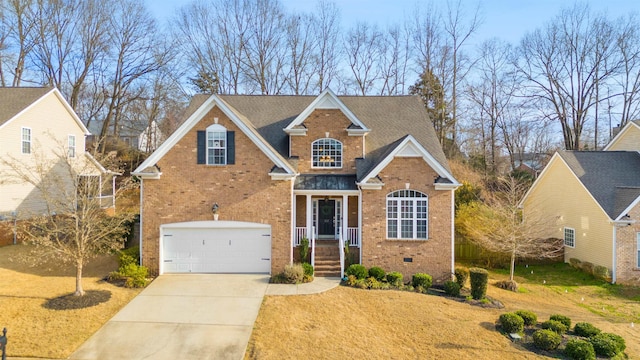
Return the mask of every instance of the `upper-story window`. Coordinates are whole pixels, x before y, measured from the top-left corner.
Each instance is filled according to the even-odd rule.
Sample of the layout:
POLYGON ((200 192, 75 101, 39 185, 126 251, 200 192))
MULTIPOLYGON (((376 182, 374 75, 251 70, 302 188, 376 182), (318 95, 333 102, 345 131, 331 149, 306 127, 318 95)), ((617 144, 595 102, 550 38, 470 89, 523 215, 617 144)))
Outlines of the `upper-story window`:
POLYGON ((31 152, 31 130, 30 128, 22 127, 21 132, 21 149, 23 154, 30 154, 31 152))
POLYGON ((329 138, 323 138, 317 140, 312 143, 312 167, 317 168, 342 168, 342 154, 343 146, 341 142, 335 139, 329 138))
POLYGON ((71 159, 72 158, 76 156, 76 139, 75 135, 69 135, 68 138, 68 155, 71 159))
POLYGON ((227 156, 226 157, 227 147, 227 130, 221 125, 215 124, 210 126, 206 129, 207 147, 207 164, 214 165, 226 165, 227 161, 226 162, 227 156))

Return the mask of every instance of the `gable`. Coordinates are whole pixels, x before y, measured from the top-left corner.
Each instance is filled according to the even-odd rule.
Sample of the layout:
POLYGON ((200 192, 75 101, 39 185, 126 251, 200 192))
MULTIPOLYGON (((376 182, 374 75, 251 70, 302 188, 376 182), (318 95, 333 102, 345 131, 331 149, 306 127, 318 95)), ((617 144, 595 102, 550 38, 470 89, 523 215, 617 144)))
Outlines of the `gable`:
POLYGON ((604 149, 604 151, 640 151, 640 124, 636 121, 629 121, 626 125, 611 141, 604 149))

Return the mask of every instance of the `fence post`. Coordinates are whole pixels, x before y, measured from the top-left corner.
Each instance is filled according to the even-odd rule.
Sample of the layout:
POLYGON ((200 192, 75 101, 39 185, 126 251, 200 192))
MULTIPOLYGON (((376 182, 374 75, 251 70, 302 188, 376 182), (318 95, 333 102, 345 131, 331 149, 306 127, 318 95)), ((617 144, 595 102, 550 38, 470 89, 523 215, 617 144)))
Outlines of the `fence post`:
POLYGON ((1 358, 2 360, 6 360, 6 350, 7 338, 6 336, 7 330, 5 327, 3 330, 3 334, 4 335, 0 336, 0 350, 2 350, 2 354, 1 358))

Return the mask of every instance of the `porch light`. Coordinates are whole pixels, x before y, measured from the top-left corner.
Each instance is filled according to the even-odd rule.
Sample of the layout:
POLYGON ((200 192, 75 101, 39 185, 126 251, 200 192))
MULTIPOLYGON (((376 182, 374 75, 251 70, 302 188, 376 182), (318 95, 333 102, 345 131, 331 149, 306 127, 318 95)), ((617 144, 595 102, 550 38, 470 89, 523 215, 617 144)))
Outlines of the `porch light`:
POLYGON ((218 220, 218 216, 219 216, 218 212, 219 210, 219 206, 217 202, 213 204, 211 210, 213 214, 214 218, 214 220, 218 220))

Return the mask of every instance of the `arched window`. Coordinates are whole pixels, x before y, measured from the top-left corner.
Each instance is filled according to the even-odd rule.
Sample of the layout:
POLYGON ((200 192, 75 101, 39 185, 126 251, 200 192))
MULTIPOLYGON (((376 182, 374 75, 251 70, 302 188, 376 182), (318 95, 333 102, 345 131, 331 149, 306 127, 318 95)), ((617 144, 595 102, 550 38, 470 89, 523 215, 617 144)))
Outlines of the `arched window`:
POLYGON ((342 150, 343 146, 341 142, 335 139, 329 138, 323 138, 317 140, 312 143, 312 167, 317 168, 342 168, 342 150))
POLYGON ((226 165, 227 159, 226 152, 227 154, 227 132, 226 128, 218 124, 210 125, 206 130, 206 144, 207 164, 214 165, 226 165))
POLYGON ((392 239, 428 239, 428 196, 422 192, 411 190, 398 190, 387 195, 387 238, 392 239))

